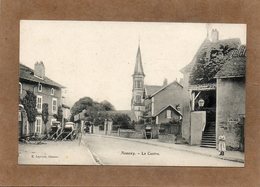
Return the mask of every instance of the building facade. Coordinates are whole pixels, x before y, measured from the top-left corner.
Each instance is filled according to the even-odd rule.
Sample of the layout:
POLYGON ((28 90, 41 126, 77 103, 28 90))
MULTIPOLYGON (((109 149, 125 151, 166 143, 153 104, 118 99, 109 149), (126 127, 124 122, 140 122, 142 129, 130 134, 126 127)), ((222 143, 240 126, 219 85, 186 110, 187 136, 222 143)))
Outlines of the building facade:
POLYGON ((45 67, 43 62, 37 62, 34 66, 34 70, 22 64, 20 64, 19 87, 20 102, 27 95, 27 91, 31 91, 36 97, 36 103, 37 113, 36 120, 33 127, 29 128, 29 124, 27 123, 28 127, 24 128, 23 134, 27 134, 31 133, 38 134, 42 134, 47 131, 48 131, 53 121, 56 121, 55 113, 57 116, 58 108, 61 104, 62 90, 64 87, 45 76, 45 67), (47 124, 45 125, 42 118, 42 112, 44 103, 48 104, 48 111, 49 115, 47 124), (30 129, 34 132, 29 132, 29 129, 30 129))
MULTIPOLYGON (((237 120, 238 116, 244 114, 244 82, 243 78, 234 76, 232 77, 219 76, 226 68, 233 72, 243 72, 245 68, 241 65, 239 66, 236 64, 242 64, 239 62, 231 63, 230 60, 235 59, 237 56, 245 54, 245 47, 241 44, 240 39, 236 38, 219 40, 219 33, 216 29, 212 29, 211 38, 208 35, 199 48, 191 62, 180 71, 183 73, 183 85, 184 93, 182 135, 191 145, 199 145, 205 147, 217 147, 218 141, 218 136, 226 131, 228 127, 221 127, 220 129, 221 124, 228 124, 229 119, 224 115, 235 116, 237 120), (234 98, 234 93, 232 90, 240 94, 234 98), (237 102, 238 98, 242 102, 237 102), (232 97, 232 100, 227 98, 232 97)), ((226 137, 227 139, 227 146, 235 148, 232 144, 237 141, 234 134, 233 134, 236 130, 230 127, 226 137)), ((241 134, 239 135, 241 139, 241 134)))
POLYGON ((140 44, 137 51, 136 60, 133 77, 133 86, 132 93, 131 108, 134 112, 137 120, 149 118, 152 118, 158 126, 161 123, 166 122, 172 119, 176 115, 180 118, 182 115, 180 110, 182 103, 182 93, 183 87, 177 81, 171 82, 173 83, 168 84, 167 79, 164 80, 162 85, 145 85, 144 80, 145 76, 143 68, 141 55, 140 44), (167 113, 164 115, 165 111, 167 113), (168 110, 164 109, 168 108, 168 110))
POLYGON ((145 104, 146 102, 145 112, 148 116, 155 120, 155 123, 158 124, 165 123, 169 122, 172 118, 176 118, 177 117, 178 119, 182 118, 182 113, 181 109, 183 97, 183 87, 177 81, 171 82, 173 83, 167 84, 164 80, 164 84, 161 88, 150 95, 145 95, 145 104))

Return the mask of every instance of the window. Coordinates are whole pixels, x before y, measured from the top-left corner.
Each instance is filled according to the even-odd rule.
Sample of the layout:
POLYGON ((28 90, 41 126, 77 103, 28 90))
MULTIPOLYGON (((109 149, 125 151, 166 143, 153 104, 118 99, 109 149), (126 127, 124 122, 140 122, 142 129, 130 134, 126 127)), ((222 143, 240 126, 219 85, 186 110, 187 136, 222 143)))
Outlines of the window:
POLYGON ((54 95, 54 91, 55 92, 54 88, 51 88, 51 95, 54 95))
POLYGON ((42 96, 37 95, 36 106, 37 109, 40 113, 42 110, 42 96))
POLYGON ((142 81, 141 80, 137 80, 136 82, 135 80, 135 88, 142 88, 142 81))
POLYGON ((56 114, 57 112, 57 100, 58 99, 54 98, 52 100, 52 113, 56 114))
POLYGON ((140 95, 136 95, 136 103, 141 103, 141 96, 140 95))
POLYGON ((42 128, 42 118, 40 117, 36 117, 35 126, 35 133, 37 134, 41 134, 42 128))
POLYGON ((171 118, 172 117, 171 114, 171 110, 167 110, 166 112, 166 116, 167 118, 171 118))
POLYGON ((19 93, 22 94, 22 85, 19 81, 19 93))
POLYGON ((42 86, 39 82, 38 87, 38 91, 41 92, 42 92, 42 86))

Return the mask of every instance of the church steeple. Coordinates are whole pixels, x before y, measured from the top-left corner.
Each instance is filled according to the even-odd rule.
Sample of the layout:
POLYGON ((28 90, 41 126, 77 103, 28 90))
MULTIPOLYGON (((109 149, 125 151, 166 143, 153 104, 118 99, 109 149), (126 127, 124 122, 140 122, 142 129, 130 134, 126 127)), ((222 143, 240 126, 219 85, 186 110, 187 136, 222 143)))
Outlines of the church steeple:
POLYGON ((140 47, 140 43, 138 46, 138 49, 136 57, 136 61, 134 70, 134 74, 132 75, 141 75, 145 76, 143 69, 142 62, 141 52, 140 47))
POLYGON ((139 43, 136 58, 135 66, 134 70, 134 74, 132 75, 133 79, 133 86, 132 93, 131 108, 134 113, 135 113, 136 119, 138 119, 138 121, 143 114, 145 108, 144 107, 144 101, 143 97, 144 87, 144 79, 145 75, 143 70, 141 54, 140 45, 140 41, 139 43))

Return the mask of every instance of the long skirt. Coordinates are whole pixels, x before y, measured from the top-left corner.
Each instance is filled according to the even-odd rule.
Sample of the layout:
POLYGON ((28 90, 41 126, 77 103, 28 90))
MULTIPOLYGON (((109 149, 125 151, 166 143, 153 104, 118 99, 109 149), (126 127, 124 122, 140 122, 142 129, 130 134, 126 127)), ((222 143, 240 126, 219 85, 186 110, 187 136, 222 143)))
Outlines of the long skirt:
POLYGON ((219 151, 226 151, 226 145, 224 141, 219 141, 219 151))

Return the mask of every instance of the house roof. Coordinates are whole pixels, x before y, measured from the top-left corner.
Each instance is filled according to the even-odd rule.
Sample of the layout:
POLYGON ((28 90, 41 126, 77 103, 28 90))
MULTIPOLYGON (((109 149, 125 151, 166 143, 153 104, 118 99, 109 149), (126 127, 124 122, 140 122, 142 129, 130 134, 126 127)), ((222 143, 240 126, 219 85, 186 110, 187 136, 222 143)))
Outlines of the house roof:
POLYGON ((151 95, 150 97, 152 97, 159 93, 168 87, 173 84, 175 84, 181 87, 182 88, 184 87, 176 81, 173 81, 173 82, 167 85, 162 87, 151 95))
POLYGON ((190 72, 192 69, 196 61, 198 56, 199 56, 199 54, 202 50, 207 48, 209 46, 210 42, 211 41, 207 38, 205 39, 204 40, 195 54, 193 58, 190 63, 181 69, 180 72, 183 73, 190 72))
POLYGON ((206 45, 204 49, 203 47, 197 54, 195 63, 191 71, 190 84, 200 84, 211 83, 215 81, 214 78, 217 73, 231 56, 230 56, 234 50, 239 48, 241 44, 240 39, 236 38, 232 38, 234 39, 230 39, 220 40, 216 42, 211 42, 206 45), (224 50, 225 47, 225 54, 223 54, 222 58, 212 58, 213 53, 211 52, 214 51, 219 51, 217 52, 224 50))
POLYGON ((144 85, 145 90, 148 97, 150 96, 161 88, 162 88, 162 86, 156 85, 144 85))
POLYGON ((236 57, 229 60, 225 63, 221 69, 215 76, 215 78, 224 78, 241 77, 245 77, 246 67, 246 57, 236 57))
POLYGON ((142 62, 141 53, 140 46, 139 44, 136 58, 136 62, 134 70, 134 75, 143 75, 143 76, 145 75, 143 69, 142 62))
POLYGON ((204 52, 208 52, 215 48, 216 48, 220 45, 227 45, 231 47, 238 47, 241 43, 240 39, 239 38, 235 38, 219 40, 215 42, 211 42, 207 37, 202 43, 197 51, 194 56, 191 62, 180 70, 181 73, 191 72, 198 59, 198 57, 202 55, 204 52))
POLYGON ((168 106, 163 107, 158 113, 154 115, 154 117, 157 116, 169 107, 173 108, 176 113, 182 116, 182 115, 176 108, 171 105, 166 105, 168 106))
POLYGON ((19 71, 20 75, 19 74, 20 78, 21 79, 27 80, 29 81, 43 84, 48 85, 54 86, 60 88, 65 88, 65 87, 58 83, 45 76, 43 79, 39 78, 35 76, 34 75, 34 70, 33 70, 30 68, 20 63, 20 73, 19 71))

